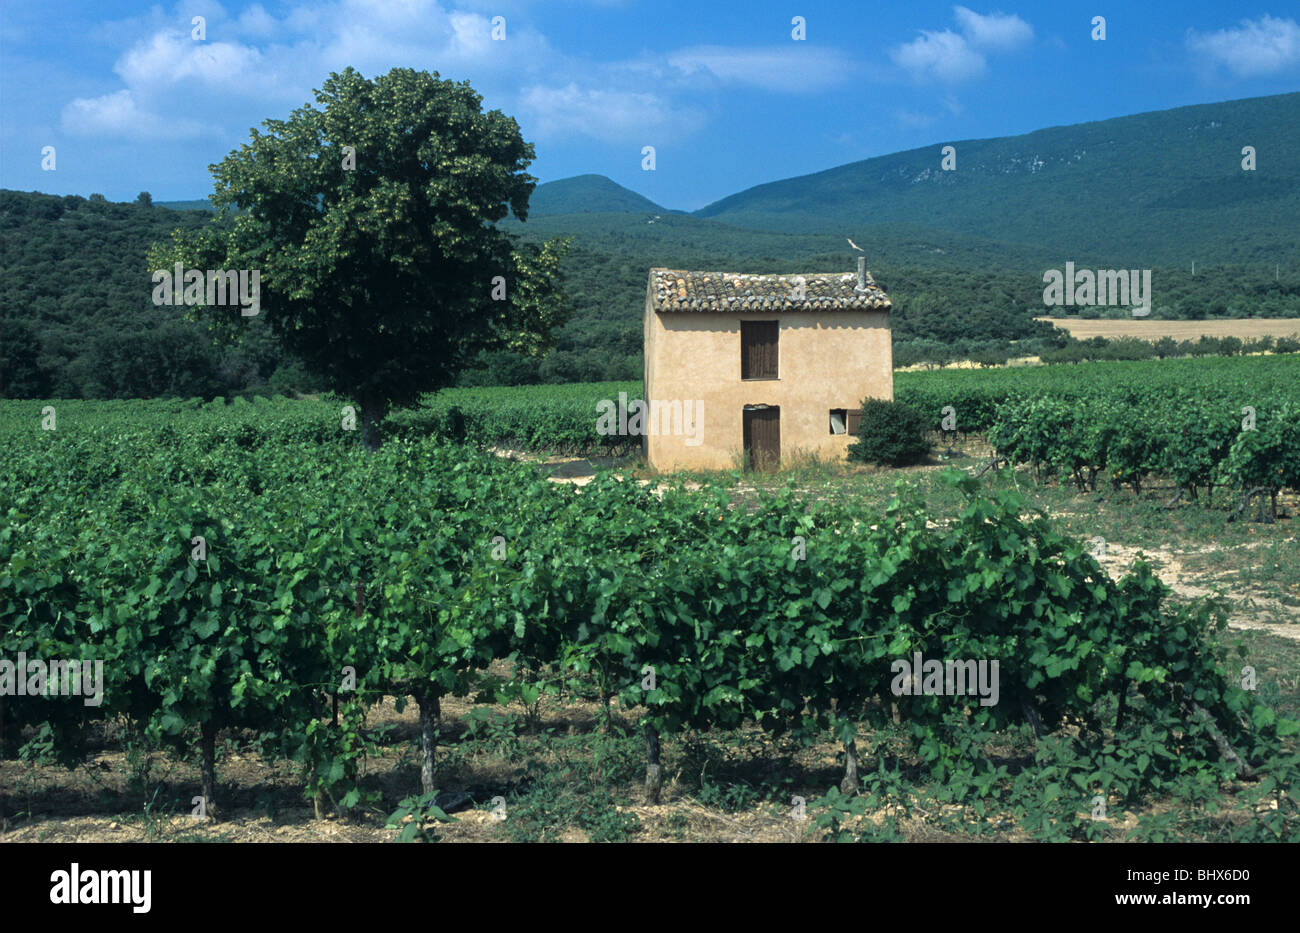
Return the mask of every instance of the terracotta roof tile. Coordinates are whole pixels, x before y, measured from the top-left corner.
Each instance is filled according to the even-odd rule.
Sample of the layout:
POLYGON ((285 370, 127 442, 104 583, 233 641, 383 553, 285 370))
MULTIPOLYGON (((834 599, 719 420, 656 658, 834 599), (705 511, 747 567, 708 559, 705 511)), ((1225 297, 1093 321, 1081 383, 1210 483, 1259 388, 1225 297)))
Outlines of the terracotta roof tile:
POLYGON ((823 310, 891 310, 891 300, 867 272, 865 279, 865 291, 856 291, 857 273, 751 274, 673 270, 656 268, 650 270, 650 284, 654 311, 756 311, 807 312, 823 310), (799 282, 803 284, 803 298, 796 297, 799 282))

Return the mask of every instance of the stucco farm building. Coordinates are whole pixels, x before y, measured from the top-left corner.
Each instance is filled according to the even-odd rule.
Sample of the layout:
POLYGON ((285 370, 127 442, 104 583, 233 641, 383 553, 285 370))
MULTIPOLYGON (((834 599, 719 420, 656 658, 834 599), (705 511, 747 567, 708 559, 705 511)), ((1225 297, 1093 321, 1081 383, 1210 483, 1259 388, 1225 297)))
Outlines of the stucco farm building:
POLYGON ((857 409, 865 397, 893 400, 890 300, 859 261, 858 272, 772 275, 681 271, 657 268, 650 271, 644 317, 645 397, 650 412, 644 447, 649 464, 659 469, 727 469, 744 462, 762 469, 773 469, 801 453, 814 453, 824 459, 842 459, 855 433, 857 409))

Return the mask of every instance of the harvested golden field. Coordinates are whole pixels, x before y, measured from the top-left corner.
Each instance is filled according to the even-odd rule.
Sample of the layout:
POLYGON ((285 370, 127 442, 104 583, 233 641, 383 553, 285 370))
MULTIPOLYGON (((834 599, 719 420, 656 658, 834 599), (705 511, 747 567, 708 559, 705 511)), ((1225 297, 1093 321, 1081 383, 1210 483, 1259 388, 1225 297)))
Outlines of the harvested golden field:
POLYGON ((1083 340, 1098 336, 1110 339, 1126 337, 1155 341, 1167 336, 1177 340, 1195 340, 1202 336, 1217 337, 1233 336, 1242 339, 1256 339, 1267 336, 1284 337, 1300 335, 1300 319, 1247 319, 1183 321, 1177 320, 1052 318, 1037 318, 1069 332, 1072 337, 1083 340))

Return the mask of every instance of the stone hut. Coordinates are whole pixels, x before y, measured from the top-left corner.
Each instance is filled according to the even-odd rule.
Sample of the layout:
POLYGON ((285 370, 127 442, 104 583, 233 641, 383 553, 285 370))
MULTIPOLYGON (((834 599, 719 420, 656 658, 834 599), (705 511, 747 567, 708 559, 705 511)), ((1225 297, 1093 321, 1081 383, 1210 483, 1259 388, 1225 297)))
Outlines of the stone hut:
POLYGON ((774 275, 682 271, 657 268, 650 270, 644 318, 644 447, 648 463, 658 469, 728 469, 740 464, 771 470, 803 453, 842 460, 856 430, 859 403, 866 397, 893 400, 890 299, 872 278, 860 258, 857 272, 774 275))

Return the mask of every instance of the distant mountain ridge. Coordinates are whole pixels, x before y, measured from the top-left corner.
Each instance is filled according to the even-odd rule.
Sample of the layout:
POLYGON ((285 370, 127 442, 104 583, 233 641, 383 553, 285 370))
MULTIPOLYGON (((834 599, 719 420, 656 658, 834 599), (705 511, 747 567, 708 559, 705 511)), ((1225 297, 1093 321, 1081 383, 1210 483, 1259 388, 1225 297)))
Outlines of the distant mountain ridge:
POLYGON ((174 210, 202 210, 215 212, 215 209, 209 200, 205 199, 196 199, 194 200, 162 201, 154 201, 155 206, 167 208, 174 210))
MULTIPOLYGON (((848 236, 875 240, 878 250, 905 261, 925 260, 926 248, 910 249, 924 241, 938 265, 989 261, 989 245, 997 244, 1004 256, 995 264, 1025 268, 1061 265, 1067 260, 1100 262, 1118 268, 1219 263, 1285 263, 1292 260, 1300 238, 1300 140, 1300 92, 1171 109, 1045 129, 1018 136, 952 141, 865 160, 745 189, 688 214, 666 208, 604 176, 587 174, 540 184, 532 194, 526 230, 582 234, 593 247, 617 246, 621 241, 723 235, 738 243, 748 231, 763 232, 752 244, 759 251, 771 234, 848 236), (945 144, 955 148, 955 170, 947 171, 940 165, 945 144), (1257 169, 1244 171, 1242 149, 1254 147, 1257 169), (939 242, 958 247, 945 256, 939 242)), ((206 201, 158 202, 178 209, 211 207, 206 201)))
POLYGON ((661 214, 668 213, 665 208, 602 175, 596 174, 585 174, 538 185, 530 198, 529 217, 590 212, 648 212, 661 214))
MULTIPOLYGON (((908 239, 925 230, 931 239, 1003 244, 1009 265, 1040 264, 1047 255, 1058 263, 1087 256, 1118 268, 1217 263, 1287 263, 1300 243, 1300 161, 1290 155, 1300 150, 1300 92, 1184 107, 1039 130, 1018 136, 939 143, 752 187, 694 211, 688 216, 754 231, 863 237, 906 229, 908 239), (956 169, 946 172, 941 165, 943 145, 955 148, 956 169), (1255 149, 1256 170, 1243 169, 1245 146, 1255 149)), ((538 186, 530 216, 549 218, 543 226, 558 231, 560 215, 669 211, 602 176, 583 175, 538 186)), ((623 225, 625 234, 645 237, 647 218, 608 218, 600 226, 623 225)), ((588 228, 594 225, 574 219, 572 226, 588 228)))
MULTIPOLYGON (((609 213, 646 212, 662 214, 679 212, 671 212, 645 197, 599 174, 585 174, 541 184, 534 189, 529 205, 528 217, 559 215, 578 213, 609 213)), ((208 199, 193 200, 157 201, 155 205, 176 210, 215 210, 208 199)))
POLYGON ((1285 261, 1300 240, 1300 146, 1300 92, 1172 109, 1041 130, 1020 136, 953 142, 956 170, 943 171, 941 143, 749 188, 695 211, 695 216, 752 228, 816 233, 876 223, 901 222, 1060 251, 1063 260, 1084 252, 1105 256, 1125 267, 1163 263, 1285 261), (1243 170, 1243 147, 1255 147, 1257 169, 1243 170))

